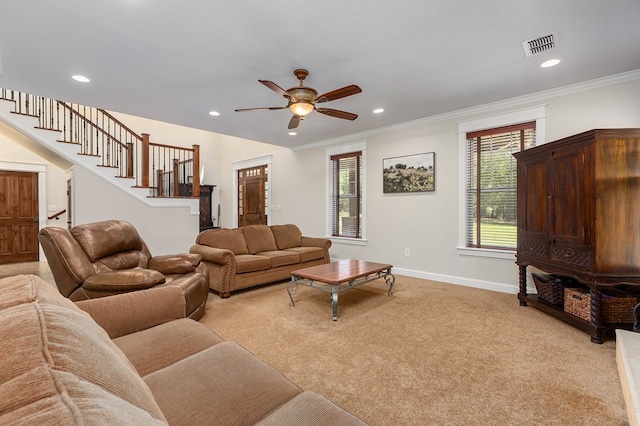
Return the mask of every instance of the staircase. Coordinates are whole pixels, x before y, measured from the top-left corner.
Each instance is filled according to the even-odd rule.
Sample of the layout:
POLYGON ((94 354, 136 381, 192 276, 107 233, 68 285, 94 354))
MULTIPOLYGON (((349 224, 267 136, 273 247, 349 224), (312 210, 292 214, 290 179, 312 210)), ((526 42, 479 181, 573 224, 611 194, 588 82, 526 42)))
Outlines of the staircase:
POLYGON ((148 134, 138 135, 104 110, 31 95, 0 88, 0 120, 41 147, 72 164, 85 168, 150 207, 177 206, 188 206, 192 214, 199 214, 199 148, 196 144, 189 148, 152 143, 148 134))

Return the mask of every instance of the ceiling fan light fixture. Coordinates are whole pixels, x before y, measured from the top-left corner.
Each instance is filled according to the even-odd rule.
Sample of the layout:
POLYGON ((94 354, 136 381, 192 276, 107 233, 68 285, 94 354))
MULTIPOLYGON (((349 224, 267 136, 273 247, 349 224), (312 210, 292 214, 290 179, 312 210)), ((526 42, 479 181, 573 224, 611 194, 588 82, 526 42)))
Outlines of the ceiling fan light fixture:
POLYGON ((307 115, 314 110, 314 105, 308 101, 303 100, 293 103, 289 106, 290 110, 296 115, 302 117, 307 115))

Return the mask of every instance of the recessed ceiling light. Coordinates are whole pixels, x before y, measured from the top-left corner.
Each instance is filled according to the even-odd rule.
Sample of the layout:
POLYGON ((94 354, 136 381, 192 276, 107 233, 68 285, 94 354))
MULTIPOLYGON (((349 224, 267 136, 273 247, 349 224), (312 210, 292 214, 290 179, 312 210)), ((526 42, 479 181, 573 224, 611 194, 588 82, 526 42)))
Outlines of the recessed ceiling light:
POLYGON ((90 82, 90 79, 84 76, 80 75, 73 75, 72 78, 77 81, 80 82, 86 83, 90 82))
POLYGON ((539 66, 545 68, 549 67, 552 67, 560 63, 560 60, 558 59, 551 59, 544 62, 539 66))
POLYGON ((293 136, 297 135, 297 132, 291 131, 293 132, 289 132, 288 135, 293 136))
POLYGON ((373 113, 378 114, 384 112, 384 109, 382 108, 376 108, 378 109, 374 109, 373 112, 373 113))
POLYGON ((210 110, 209 115, 214 116, 220 116, 220 113, 216 111, 211 111, 210 110))

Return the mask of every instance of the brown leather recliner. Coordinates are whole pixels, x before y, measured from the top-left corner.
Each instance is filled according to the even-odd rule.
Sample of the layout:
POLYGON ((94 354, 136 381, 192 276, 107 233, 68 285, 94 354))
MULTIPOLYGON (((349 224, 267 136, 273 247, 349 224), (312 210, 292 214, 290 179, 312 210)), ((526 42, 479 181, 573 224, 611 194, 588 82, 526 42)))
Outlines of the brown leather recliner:
POLYGON ((69 230, 57 227, 47 227, 40 230, 38 238, 45 254, 57 286, 61 294, 73 301, 90 299, 139 290, 150 289, 157 286, 175 286, 183 292, 185 301, 185 316, 195 319, 200 319, 204 313, 205 305, 208 294, 208 270, 201 262, 201 255, 187 253, 172 255, 153 256, 133 225, 125 221, 117 220, 104 221, 76 226, 69 230))

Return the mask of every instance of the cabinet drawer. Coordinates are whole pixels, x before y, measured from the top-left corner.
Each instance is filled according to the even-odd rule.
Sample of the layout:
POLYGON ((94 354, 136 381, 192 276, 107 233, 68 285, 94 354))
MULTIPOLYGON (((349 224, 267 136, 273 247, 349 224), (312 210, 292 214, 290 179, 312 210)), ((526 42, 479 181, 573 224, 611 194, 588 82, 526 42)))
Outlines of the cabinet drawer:
POLYGON ((572 265, 587 269, 591 267, 590 260, 590 252, 587 250, 580 250, 571 248, 552 246, 550 256, 551 261, 572 265))
POLYGON ((518 249, 518 254, 536 257, 547 259, 548 255, 548 244, 544 243, 534 242, 528 241, 524 241, 519 244, 518 249))

